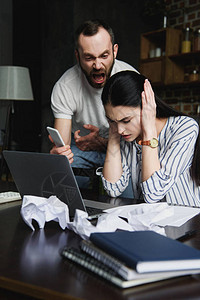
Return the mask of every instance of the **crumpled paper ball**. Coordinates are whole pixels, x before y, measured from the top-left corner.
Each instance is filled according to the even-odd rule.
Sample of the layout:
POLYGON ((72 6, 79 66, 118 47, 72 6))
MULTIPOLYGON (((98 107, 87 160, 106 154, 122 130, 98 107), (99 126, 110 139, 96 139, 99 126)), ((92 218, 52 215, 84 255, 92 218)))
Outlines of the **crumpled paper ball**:
POLYGON ((67 205, 61 201, 55 196, 50 196, 49 198, 45 198, 36 196, 24 195, 21 210, 21 214, 23 219, 28 226, 34 231, 35 229, 32 224, 32 220, 33 220, 37 221, 39 228, 44 228, 45 222, 48 222, 53 220, 59 222, 60 227, 64 230, 67 226, 67 224, 69 221, 69 210, 67 205))

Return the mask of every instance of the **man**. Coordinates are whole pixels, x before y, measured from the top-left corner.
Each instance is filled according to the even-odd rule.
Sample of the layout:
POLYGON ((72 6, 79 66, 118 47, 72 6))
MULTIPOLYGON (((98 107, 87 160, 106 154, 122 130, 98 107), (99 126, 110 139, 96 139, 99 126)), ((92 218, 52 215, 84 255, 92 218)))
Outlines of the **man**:
POLYGON ((98 19, 84 22, 77 30, 75 36, 75 53, 77 61, 76 65, 65 72, 55 85, 53 89, 51 101, 53 111, 55 119, 54 127, 58 129, 66 145, 59 148, 53 147, 50 153, 67 155, 73 167, 82 168, 87 168, 103 166, 108 134, 108 124, 102 104, 101 99, 102 89, 108 79, 111 75, 123 70, 136 70, 131 66, 124 62, 116 60, 118 49, 118 45, 114 43, 114 35, 112 29, 106 24, 98 19))

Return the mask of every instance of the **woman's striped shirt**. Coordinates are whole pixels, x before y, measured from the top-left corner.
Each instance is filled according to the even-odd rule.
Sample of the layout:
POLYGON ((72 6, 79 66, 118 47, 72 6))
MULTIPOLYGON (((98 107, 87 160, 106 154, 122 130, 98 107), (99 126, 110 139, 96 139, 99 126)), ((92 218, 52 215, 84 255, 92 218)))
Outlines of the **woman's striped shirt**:
POLYGON ((197 187, 190 176, 190 170, 196 141, 198 135, 199 127, 196 121, 192 118, 185 116, 181 116, 177 117, 169 117, 158 138, 159 142, 158 151, 160 162, 160 170, 155 172, 147 181, 141 182, 142 152, 142 147, 135 142, 136 141, 130 142, 120 141, 123 172, 120 179, 115 183, 109 183, 101 174, 104 187, 110 196, 115 197, 120 195, 126 188, 131 177, 134 196, 137 199, 143 199, 148 203, 153 203, 162 200, 164 197, 168 203, 193 206, 200 206, 200 187, 197 187))

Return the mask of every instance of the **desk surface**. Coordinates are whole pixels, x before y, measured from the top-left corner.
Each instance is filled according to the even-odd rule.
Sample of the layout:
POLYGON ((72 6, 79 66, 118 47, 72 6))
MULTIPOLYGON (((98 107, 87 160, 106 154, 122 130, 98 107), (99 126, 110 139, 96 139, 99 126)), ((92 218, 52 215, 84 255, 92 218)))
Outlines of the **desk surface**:
MULTIPOLYGON (((198 275, 193 277, 189 276, 180 278, 170 279, 165 281, 122 290, 75 264, 63 260, 59 254, 59 249, 62 249, 65 245, 78 246, 80 239, 77 235, 72 232, 67 230, 63 231, 56 222, 48 222, 43 230, 39 230, 35 223, 36 231, 32 232, 30 228, 25 224, 20 215, 20 204, 14 206, 6 206, 0 210, 0 295, 4 295, 4 299, 33 299, 37 298, 42 299, 86 299, 90 300, 123 299, 178 299, 198 298, 200 295, 200 278, 198 275)), ((180 228, 167 228, 168 235, 172 237, 177 234, 177 230, 181 234, 189 230, 196 228, 200 228, 200 216, 196 216, 180 228)), ((198 231, 195 236, 186 242, 187 244, 200 249, 200 234, 198 231)))

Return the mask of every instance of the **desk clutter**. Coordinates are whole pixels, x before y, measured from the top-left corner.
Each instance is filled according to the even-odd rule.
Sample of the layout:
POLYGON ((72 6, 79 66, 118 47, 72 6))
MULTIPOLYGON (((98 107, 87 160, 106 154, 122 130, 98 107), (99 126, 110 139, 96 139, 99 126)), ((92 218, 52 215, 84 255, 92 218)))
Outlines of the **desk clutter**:
MULTIPOLYGON (((67 246, 74 247, 80 251, 80 237, 72 231, 68 230, 62 230, 57 222, 52 221, 46 224, 44 229, 41 230, 36 227, 35 233, 26 225, 20 215, 20 204, 9 203, 4 209, 0 209, 0 222, 1 234, 0 245, 1 251, 0 260, 1 284, 0 295, 3 297, 5 289, 8 291, 8 295, 5 299, 9 298, 11 291, 19 290, 20 295, 14 299, 23 299, 22 294, 29 298, 34 296, 44 299, 66 299, 64 298, 95 300, 109 299, 128 300, 137 298, 144 299, 183 299, 199 299, 200 289, 200 279, 199 275, 186 276, 176 277, 172 279, 153 282, 149 284, 141 285, 135 288, 120 288, 109 281, 80 265, 70 260, 64 259, 60 256, 60 250, 67 246)), ((174 238, 187 234, 191 238, 186 242, 199 248, 200 236, 199 224, 200 220, 200 215, 198 215, 179 228, 172 226, 166 228, 168 235, 174 238), (197 231, 193 233, 192 237, 190 233, 193 229, 197 231)), ((139 280, 143 276, 147 279, 147 273, 144 274, 136 273, 139 280)), ((121 281, 130 281, 122 278, 118 275, 121 281)), ((82 251, 81 253, 89 254, 82 251)), ((134 280, 135 285, 137 280, 134 280)))
POLYGON ((61 252, 62 257, 72 261, 100 276, 121 288, 126 288, 153 282, 164 280, 175 277, 190 275, 200 273, 200 251, 195 249, 180 242, 151 231, 138 231, 134 232, 126 231, 115 231, 117 232, 97 233, 91 234, 89 241, 82 240, 80 246, 81 250, 76 248, 69 247, 65 247, 61 252))
POLYGON ((183 207, 177 206, 170 206, 166 203, 128 205, 105 210, 103 214, 98 217, 96 225, 93 225, 89 219, 86 211, 76 210, 74 220, 70 222, 68 206, 53 195, 47 199, 39 197, 29 196, 24 196, 21 211, 21 215, 28 226, 35 230, 32 223, 33 219, 37 221, 40 228, 44 228, 46 222, 53 221, 57 221, 62 229, 70 229, 82 237, 80 248, 66 247, 59 253, 65 258, 89 270, 121 288, 126 288, 176 277, 196 274, 200 274, 200 251, 181 243, 166 236, 165 230, 165 226, 170 225, 176 227, 180 226, 200 212, 200 208, 183 207))
POLYGON ((45 224, 50 221, 54 221, 58 222, 62 230, 68 229, 73 231, 82 238, 87 240, 92 233, 103 232, 115 232, 116 230, 137 231, 150 230, 165 235, 165 226, 170 226, 179 227, 196 215, 200 213, 200 208, 196 208, 180 206, 171 206, 164 202, 160 203, 148 204, 147 203, 119 206, 103 210, 103 214, 95 215, 95 226, 93 221, 86 211, 76 209, 73 220, 70 219, 68 205, 61 201, 55 196, 51 196, 47 198, 36 196, 25 195, 22 200, 21 213, 23 219, 28 226, 34 231, 35 229, 32 223, 33 219, 37 222, 40 229, 44 228, 45 224))
POLYGON ((73 231, 82 238, 87 240, 92 233, 103 232, 114 232, 118 230, 134 231, 151 230, 166 236, 165 230, 165 226, 171 226, 178 227, 180 226, 196 215, 200 213, 200 208, 185 207, 177 206, 171 206, 164 202, 160 203, 148 204, 146 203, 120 206, 103 210, 103 214, 95 215, 95 226, 93 221, 86 211, 76 209, 75 215, 72 221, 70 218, 68 205, 61 201, 55 196, 51 196, 47 198, 35 196, 25 195, 22 200, 21 213, 23 219, 28 226, 34 231, 35 229, 32 223, 33 219, 37 222, 40 229, 44 228, 45 224, 50 221, 54 221, 58 222, 62 230, 68 229, 73 231))

